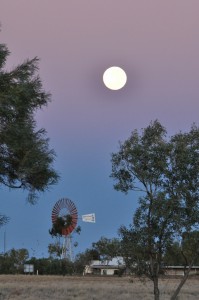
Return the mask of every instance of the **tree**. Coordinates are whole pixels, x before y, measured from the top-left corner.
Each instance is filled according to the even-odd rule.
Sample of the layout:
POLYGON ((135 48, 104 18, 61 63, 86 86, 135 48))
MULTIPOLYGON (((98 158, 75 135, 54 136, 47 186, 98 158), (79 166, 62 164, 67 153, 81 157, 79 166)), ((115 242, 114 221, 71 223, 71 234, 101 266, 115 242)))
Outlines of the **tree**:
POLYGON ((190 265, 193 259, 194 259, 194 264, 199 264, 199 242, 199 231, 195 231, 195 230, 191 232, 184 232, 182 238, 181 246, 181 250, 184 260, 184 265, 186 266, 190 265))
POLYGON ((7 216, 0 214, 0 227, 6 224, 9 220, 9 218, 7 216))
POLYGON ((6 45, 0 43, 0 184, 13 189, 23 189, 28 191, 28 201, 34 203, 38 197, 38 192, 43 192, 52 185, 57 183, 59 176, 52 166, 55 156, 54 151, 49 149, 49 141, 46 137, 46 131, 42 129, 37 130, 35 115, 36 111, 50 102, 50 94, 45 92, 42 87, 41 79, 37 73, 38 69, 38 58, 36 57, 21 64, 9 72, 4 69, 7 58, 10 53, 6 45))
POLYGON ((104 261, 107 261, 107 263, 112 259, 115 257, 120 256, 121 252, 120 251, 120 241, 116 238, 109 239, 105 237, 101 237, 101 238, 99 241, 92 244, 92 248, 98 253, 99 253, 100 259, 104 261))
POLYGON ((199 232, 197 231, 193 231, 191 232, 185 232, 183 233, 181 242, 175 241, 175 240, 170 244, 166 250, 164 257, 164 262, 166 266, 170 265, 184 266, 186 271, 187 266, 189 266, 194 258, 194 265, 199 265, 198 243, 199 241, 199 232))
POLYGON ((124 225, 120 229, 120 235, 122 239, 121 243, 123 251, 123 255, 127 265, 132 272, 140 276, 144 275, 153 281, 154 287, 154 298, 159 300, 159 294, 158 281, 159 277, 163 272, 163 256, 174 235, 174 233, 171 215, 171 211, 167 209, 167 205, 161 195, 156 195, 151 199, 146 196, 139 199, 139 206, 136 211, 133 219, 133 223, 128 230, 124 225))
POLYGON ((164 257, 164 262, 165 266, 183 266, 185 263, 184 256, 183 258, 182 252, 182 248, 179 242, 175 241, 168 245, 168 246, 165 252, 164 257))
POLYGON ((100 258, 98 251, 93 249, 86 249, 85 252, 77 254, 74 263, 74 270, 76 274, 84 274, 85 268, 88 265, 94 260, 99 260, 100 258))
POLYGON ((161 268, 165 251, 169 244, 176 237, 181 240, 184 232, 190 232, 198 226, 199 200, 198 194, 199 180, 199 128, 193 125, 189 133, 181 133, 176 134, 169 139, 165 128, 156 120, 147 127, 139 134, 137 130, 134 130, 129 138, 124 143, 120 143, 120 147, 118 153, 112 153, 112 170, 111 177, 116 181, 114 188, 127 194, 130 190, 142 192, 142 196, 139 201, 139 205, 135 213, 132 226, 129 230, 123 226, 120 231, 122 236, 123 242, 127 241, 129 245, 133 245, 132 250, 139 254, 140 253, 135 249, 144 249, 140 252, 141 260, 132 254, 131 256, 135 258, 134 265, 141 267, 144 261, 144 267, 140 268, 140 272, 146 275, 153 281, 154 287, 154 298, 159 300, 158 278, 162 271, 161 268), (131 237, 131 244, 128 242, 129 236, 134 237, 138 244, 137 248, 131 237))
POLYGON ((62 248, 59 241, 54 242, 56 243, 50 243, 48 246, 48 253, 50 254, 50 258, 55 258, 59 257, 57 258, 61 259, 62 252, 62 248))
POLYGON ((13 248, 14 249, 11 249, 8 253, 8 254, 17 266, 22 266, 28 258, 29 257, 29 253, 27 249, 24 248, 18 249, 17 250, 13 248))
POLYGON ((28 250, 24 248, 20 249, 14 249, 14 248, 9 251, 5 253, 6 254, 0 256, 0 273, 3 274, 8 274, 23 273, 23 266, 29 256, 28 250))

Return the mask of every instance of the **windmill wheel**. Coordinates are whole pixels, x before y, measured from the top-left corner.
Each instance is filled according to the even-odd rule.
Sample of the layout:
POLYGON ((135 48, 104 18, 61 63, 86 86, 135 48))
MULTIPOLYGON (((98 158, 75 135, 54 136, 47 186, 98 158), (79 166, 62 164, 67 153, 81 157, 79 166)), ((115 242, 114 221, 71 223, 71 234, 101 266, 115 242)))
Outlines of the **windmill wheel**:
POLYGON ((77 210, 75 205, 70 199, 66 198, 61 198, 63 199, 58 200, 55 204, 52 211, 52 223, 54 224, 56 223, 58 218, 61 218, 65 220, 68 219, 70 219, 69 225, 68 226, 63 228, 62 231, 62 235, 65 236, 69 235, 75 228, 77 224, 78 216, 77 210))

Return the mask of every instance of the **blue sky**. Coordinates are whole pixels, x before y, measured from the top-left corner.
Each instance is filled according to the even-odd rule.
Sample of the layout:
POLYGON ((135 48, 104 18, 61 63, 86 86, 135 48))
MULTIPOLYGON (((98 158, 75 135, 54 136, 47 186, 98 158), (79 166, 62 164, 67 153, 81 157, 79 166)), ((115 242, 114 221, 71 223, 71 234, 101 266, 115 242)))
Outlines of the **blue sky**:
POLYGON ((113 181, 109 176, 111 172, 110 154, 118 150, 118 141, 128 138, 132 130, 146 127, 151 120, 158 119, 168 129, 169 135, 181 130, 188 130, 194 121, 198 126, 199 96, 199 38, 199 21, 198 16, 199 2, 194 0, 169 0, 165 1, 153 0, 127 0, 123 1, 115 0, 56 1, 48 0, 0 0, 0 19, 2 26, 0 42, 6 43, 11 53, 7 63, 7 70, 17 65, 27 58, 40 57, 40 73, 45 90, 52 93, 52 101, 48 107, 38 112, 36 116, 38 128, 43 127, 47 130, 51 148, 54 148, 57 155, 55 166, 61 176, 60 183, 41 195, 37 205, 33 206, 26 203, 26 192, 14 191, 1 187, 1 211, 10 217, 10 222, 0 230, 0 251, 3 251, 3 237, 6 229, 6 249, 26 247, 30 251, 30 255, 47 256, 47 246, 52 240, 48 232, 51 226, 51 211, 56 201, 64 197, 70 198, 76 205, 80 216, 87 213, 96 213, 96 224, 78 223, 82 228, 81 235, 73 238, 79 242, 76 252, 83 251, 102 236, 115 237, 121 224, 130 225, 139 194, 131 192, 127 196, 113 189, 113 181), (110 91, 103 85, 102 78, 104 70, 113 65, 123 67, 128 77, 127 85, 120 91, 110 91))

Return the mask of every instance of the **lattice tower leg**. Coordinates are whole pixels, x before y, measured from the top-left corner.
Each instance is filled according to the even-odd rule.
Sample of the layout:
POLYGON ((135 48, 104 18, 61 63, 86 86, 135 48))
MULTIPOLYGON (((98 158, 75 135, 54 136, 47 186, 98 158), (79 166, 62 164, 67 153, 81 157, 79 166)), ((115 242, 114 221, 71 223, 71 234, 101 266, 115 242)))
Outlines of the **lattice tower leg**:
POLYGON ((62 252, 61 258, 63 259, 67 259, 71 261, 73 261, 73 253, 72 240, 72 236, 70 235, 66 236, 65 236, 63 241, 62 252))

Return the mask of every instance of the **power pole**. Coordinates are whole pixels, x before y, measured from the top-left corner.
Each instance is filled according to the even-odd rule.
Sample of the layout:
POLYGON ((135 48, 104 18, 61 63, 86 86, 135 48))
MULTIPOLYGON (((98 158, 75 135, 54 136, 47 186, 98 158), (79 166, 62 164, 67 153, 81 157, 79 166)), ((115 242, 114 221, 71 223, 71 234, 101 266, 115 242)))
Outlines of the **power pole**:
POLYGON ((4 231, 4 255, 6 252, 6 231, 4 231))

